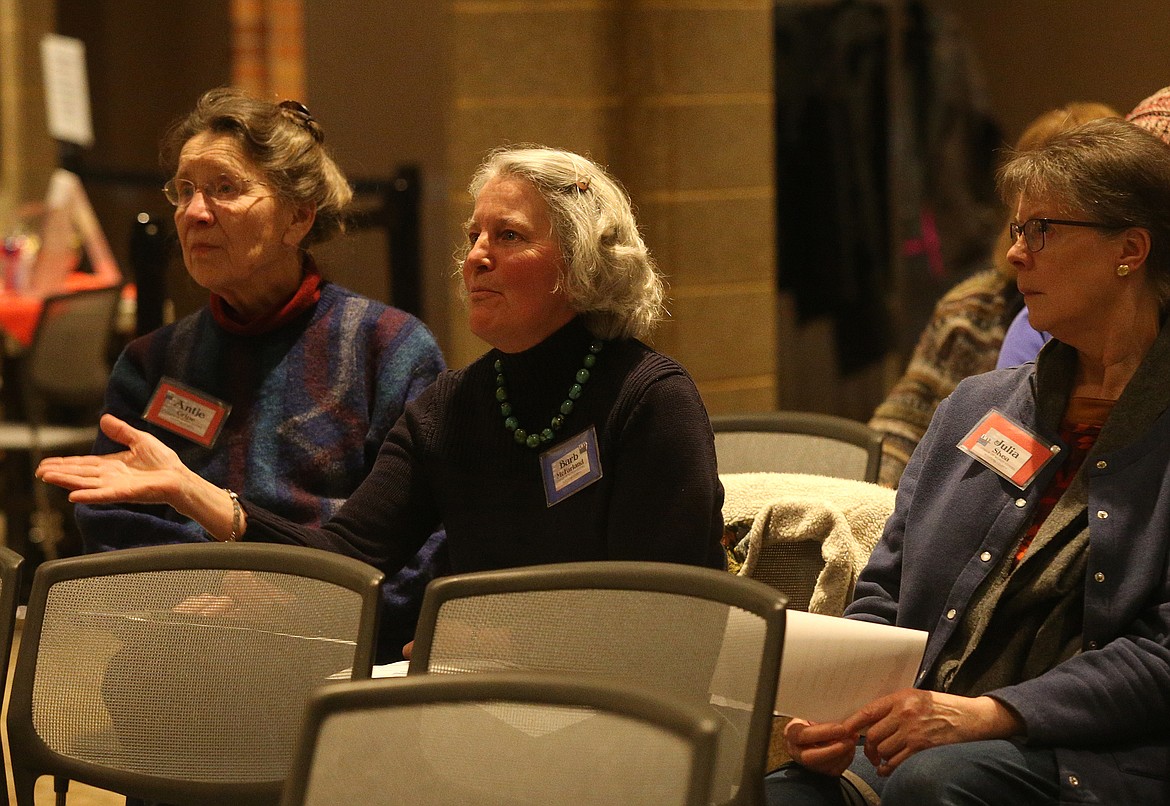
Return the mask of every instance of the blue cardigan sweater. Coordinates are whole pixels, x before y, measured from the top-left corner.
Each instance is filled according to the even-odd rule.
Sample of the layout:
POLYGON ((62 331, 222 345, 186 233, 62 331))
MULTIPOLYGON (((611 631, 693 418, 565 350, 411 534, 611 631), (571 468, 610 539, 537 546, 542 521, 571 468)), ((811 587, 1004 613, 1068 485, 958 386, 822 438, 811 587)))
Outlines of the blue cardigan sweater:
MULTIPOLYGON (((1116 405, 1081 471, 1086 481, 1089 540, 1084 587, 1083 635, 1080 652, 1036 677, 988 693, 1017 711, 1026 724, 1028 742, 1056 749, 1062 803, 1170 804, 1170 382, 1170 327, 1165 327, 1116 405)), ((963 382, 941 406, 903 475, 892 517, 859 582, 847 616, 930 631, 920 681, 924 679, 962 619, 977 589, 1007 551, 1012 553, 1056 467, 1055 459, 1025 491, 1019 490, 954 447, 992 405, 1053 442, 1059 441, 1049 412, 1062 412, 1069 393, 1075 354, 1069 346, 1053 341, 1034 363, 977 376, 963 382)))

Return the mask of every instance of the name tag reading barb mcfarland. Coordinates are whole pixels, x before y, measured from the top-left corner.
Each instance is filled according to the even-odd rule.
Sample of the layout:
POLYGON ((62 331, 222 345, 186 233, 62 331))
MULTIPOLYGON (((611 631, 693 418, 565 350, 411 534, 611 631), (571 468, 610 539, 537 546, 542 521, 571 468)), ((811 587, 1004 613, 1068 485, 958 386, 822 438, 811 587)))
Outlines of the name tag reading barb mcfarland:
POLYGON ((546 495, 546 502, 549 508, 600 479, 602 475, 595 430, 593 426, 541 454, 540 459, 546 495))
POLYGON ((164 377, 159 383, 149 402, 143 417, 146 421, 207 447, 211 447, 215 442, 232 407, 222 401, 199 392, 172 379, 164 377))

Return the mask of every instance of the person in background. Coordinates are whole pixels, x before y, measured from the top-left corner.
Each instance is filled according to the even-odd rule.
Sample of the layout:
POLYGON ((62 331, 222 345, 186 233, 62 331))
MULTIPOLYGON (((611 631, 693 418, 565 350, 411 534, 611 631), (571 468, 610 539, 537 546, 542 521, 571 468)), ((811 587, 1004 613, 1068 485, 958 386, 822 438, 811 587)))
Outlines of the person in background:
MULTIPOLYGON (((141 430, 207 482, 231 490, 298 524, 317 525, 330 519, 370 471, 387 432, 405 408, 445 367, 431 332, 415 317, 324 280, 308 249, 342 232, 353 191, 324 145, 323 129, 304 106, 291 100, 276 105, 230 88, 208 90, 164 138, 161 159, 171 177, 163 191, 171 203, 184 263, 191 277, 210 292, 209 303, 193 314, 131 342, 113 366, 104 412, 141 430)), ((160 503, 79 504, 76 513, 86 552, 212 539, 199 523, 160 503)), ((425 584, 443 568, 441 533, 423 545, 403 573, 385 584, 380 658, 399 659, 399 647, 412 636, 425 584)), ((103 433, 94 445, 95 454, 112 454, 122 448, 103 433)))
POLYGON ((71 501, 87 504, 126 502, 171 506, 219 540, 250 540, 313 546, 347 553, 393 574, 409 561, 440 522, 445 526, 452 571, 465 572, 556 562, 614 559, 664 561, 723 568, 722 499, 710 422, 693 381, 678 363, 640 342, 662 316, 663 283, 642 239, 625 190, 598 165, 575 153, 539 147, 516 147, 491 152, 470 183, 474 209, 468 223, 461 272, 471 332, 492 346, 488 353, 465 368, 444 373, 406 408, 382 445, 372 471, 330 520, 320 526, 294 522, 265 507, 263 499, 232 495, 223 485, 201 475, 154 435, 107 414, 100 424, 107 438, 126 449, 108 455, 49 459, 37 468, 40 479, 72 490, 71 501))
MULTIPOLYGON (((994 248, 991 268, 976 273, 952 288, 940 299, 911 356, 905 372, 875 411, 868 424, 883 435, 880 483, 895 489, 910 456, 923 436, 938 405, 964 377, 992 370, 1005 338, 1005 326, 1022 306, 1022 298, 1016 288, 1015 270, 1006 257, 1009 246, 1005 227, 994 248)), ((1121 116, 1105 104, 1079 102, 1048 110, 1029 123, 1016 144, 1018 150, 1037 148, 1062 131, 1096 118, 1121 116)))
POLYGON ((871 702, 838 724, 791 721, 784 736, 796 764, 772 775, 769 803, 834 803, 836 777, 849 768, 880 792, 882 805, 1115 803, 1170 804, 1170 506, 1170 327, 1170 149, 1148 132, 1126 121, 1102 118, 1058 135, 1041 148, 1019 153, 999 171, 1000 195, 1012 211, 1010 257, 1035 325, 1054 335, 1036 362, 968 378, 941 404, 902 478, 893 516, 860 579, 846 617, 928 631, 929 635, 915 686, 871 702))
POLYGON ((995 366, 996 369, 1013 367, 1034 359, 1044 345, 1051 337, 1049 333, 1037 331, 1031 324, 1027 306, 1020 309, 1007 328, 995 366))
MULTIPOLYGON (((1008 327, 995 368, 1012 367, 1034 359, 1050 337, 1048 333, 1036 330, 1031 324, 1028 309, 1023 307, 1008 327)), ((1144 99, 1126 115, 1126 119, 1158 136, 1170 145, 1170 87, 1165 87, 1144 99)))

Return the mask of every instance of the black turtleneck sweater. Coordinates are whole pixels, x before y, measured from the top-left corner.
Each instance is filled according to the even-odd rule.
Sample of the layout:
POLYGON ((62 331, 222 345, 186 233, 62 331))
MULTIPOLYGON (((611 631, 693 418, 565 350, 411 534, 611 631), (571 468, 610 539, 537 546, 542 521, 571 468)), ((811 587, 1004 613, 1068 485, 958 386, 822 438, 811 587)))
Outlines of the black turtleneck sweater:
POLYGON ((539 432, 559 409, 593 339, 580 320, 575 320, 538 345, 517 355, 493 350, 464 369, 444 373, 407 408, 386 439, 372 471, 331 521, 316 529, 292 524, 246 501, 248 520, 245 539, 306 545, 340 552, 378 566, 390 576, 409 560, 440 522, 446 527, 452 571, 467 572, 545 563, 594 560, 653 560, 723 568, 721 545, 723 490, 718 477, 710 422, 693 382, 680 364, 633 339, 606 342, 588 381, 553 445, 595 427, 603 476, 598 481, 550 507, 546 500, 538 451, 516 443, 505 427, 496 398, 496 359, 502 360, 508 395, 522 428, 539 432))

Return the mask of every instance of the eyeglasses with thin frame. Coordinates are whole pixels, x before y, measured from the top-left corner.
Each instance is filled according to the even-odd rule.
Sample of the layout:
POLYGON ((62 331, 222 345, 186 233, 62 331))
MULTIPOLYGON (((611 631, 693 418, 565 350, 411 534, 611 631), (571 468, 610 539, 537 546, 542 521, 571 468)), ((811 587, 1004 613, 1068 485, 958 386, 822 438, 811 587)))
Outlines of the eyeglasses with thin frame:
POLYGON ((164 194, 169 202, 177 208, 186 208, 194 198, 196 191, 202 192, 206 200, 211 200, 218 203, 231 202, 237 199, 252 185, 266 186, 266 183, 256 180, 240 178, 227 174, 221 174, 213 180, 201 184, 197 184, 187 179, 171 179, 163 187, 164 194))
POLYGON ((1110 225, 1098 222, 1081 221, 1046 218, 1032 218, 1022 224, 1010 223, 1009 228, 1010 239, 1013 244, 1023 235, 1028 249, 1032 253, 1041 251, 1045 245, 1045 234, 1051 224, 1100 228, 1111 228, 1110 225))

